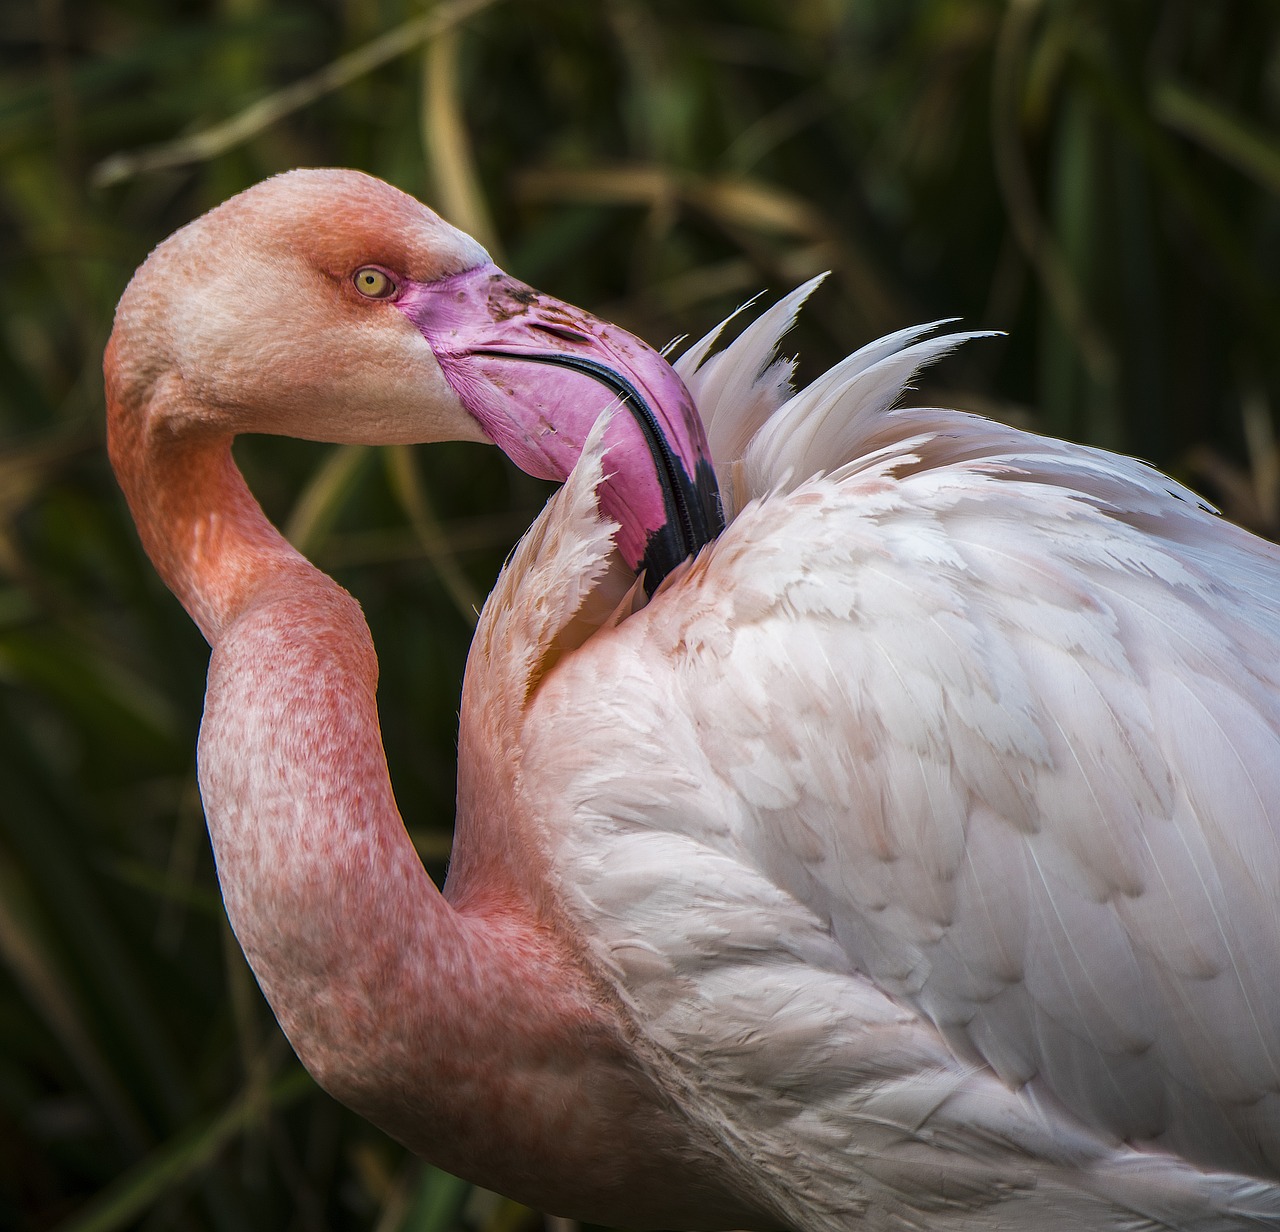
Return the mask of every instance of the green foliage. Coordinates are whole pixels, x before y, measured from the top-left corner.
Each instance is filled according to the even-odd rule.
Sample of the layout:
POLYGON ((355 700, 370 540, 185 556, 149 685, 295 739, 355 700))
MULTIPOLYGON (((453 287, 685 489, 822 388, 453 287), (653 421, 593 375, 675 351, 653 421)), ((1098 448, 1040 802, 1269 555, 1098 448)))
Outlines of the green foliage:
MULTIPOLYGON (((221 0, 25 0, 6 9, 0 89, 0 216, 6 237, 0 307, 0 1227, 23 1229, 417 1229, 530 1226, 534 1217, 424 1168, 319 1092, 302 1073, 258 994, 223 918, 194 785, 193 756, 206 648, 142 556, 102 451, 100 358, 117 295, 152 245, 193 216, 258 179, 294 165, 355 165, 394 181, 483 238, 515 274, 661 342, 706 328, 760 288, 780 293, 821 268, 835 271, 795 337, 810 376, 874 334, 943 315, 1010 332, 949 362, 932 396, 1149 457, 1207 488, 1235 516, 1273 534, 1280 526, 1280 463, 1271 426, 1280 382, 1280 20, 1273 0, 790 0, 457 0, 442 4, 221 0)), ((364 602, 383 661, 381 701, 393 778, 429 868, 441 875, 452 812, 456 707, 472 611, 546 491, 477 446, 374 452, 253 439, 238 454, 267 511, 364 602)))

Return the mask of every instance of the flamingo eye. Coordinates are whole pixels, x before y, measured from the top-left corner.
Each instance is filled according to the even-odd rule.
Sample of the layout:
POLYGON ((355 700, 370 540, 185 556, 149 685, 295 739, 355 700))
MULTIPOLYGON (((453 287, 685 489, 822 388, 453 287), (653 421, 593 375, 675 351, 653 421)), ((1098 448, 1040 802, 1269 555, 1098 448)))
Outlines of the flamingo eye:
POLYGON ((362 267, 356 271, 353 277, 354 285, 360 294, 371 299, 388 299, 398 291, 397 285, 387 273, 376 267, 362 267))

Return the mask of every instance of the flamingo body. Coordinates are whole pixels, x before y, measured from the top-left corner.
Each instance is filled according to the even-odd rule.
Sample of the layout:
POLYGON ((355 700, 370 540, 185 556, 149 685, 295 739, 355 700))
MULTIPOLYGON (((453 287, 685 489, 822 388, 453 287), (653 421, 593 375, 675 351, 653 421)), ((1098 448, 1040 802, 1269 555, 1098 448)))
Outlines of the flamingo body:
MULTIPOLYGON (((512 723, 510 792, 525 799, 571 917, 659 1059, 654 1072, 751 1162, 769 1206, 800 1227, 1067 1228, 1279 1226, 1277 1085, 1277 812, 1280 785, 1280 552, 1215 516, 1193 494, 1142 464, 947 411, 889 411, 911 373, 959 339, 886 339, 777 409, 771 375, 727 404, 716 398, 725 373, 759 373, 798 296, 699 373, 696 356, 682 367, 713 441, 752 438, 743 458, 716 458, 739 506, 724 535, 642 609, 557 657, 512 723), (734 418, 753 406, 761 422, 745 435, 734 418)), ((468 670, 462 760, 482 757, 467 716, 507 708, 515 687, 495 663, 539 661, 512 631, 532 585, 544 609, 563 584, 573 598, 608 561, 590 553, 591 504, 570 491, 531 533, 581 554, 575 565, 518 557, 487 609, 468 670)), ((555 628, 527 638, 554 648, 555 628)))
POLYGON ((542 357, 523 368, 524 322, 508 344, 499 330, 513 291, 464 237, 361 177, 317 174, 268 184, 156 254, 125 297, 107 360, 111 452, 149 553, 213 643, 199 777, 229 919, 294 1048, 325 1087, 436 1163, 547 1209, 629 1226, 1091 1230, 1280 1228, 1277 1086, 1277 809, 1280 805, 1280 552, 1215 517, 1189 492, 1141 464, 943 410, 891 410, 913 372, 960 340, 908 331, 870 345, 794 396, 773 352, 808 288, 779 303, 717 356, 709 336, 677 364, 707 423, 706 438, 684 418, 683 384, 583 313, 556 347, 630 372, 670 424, 687 498, 697 502, 705 447, 723 477, 727 530, 641 603, 631 573, 655 539, 654 464, 619 411, 587 428, 602 402, 576 374, 548 388, 542 357), (377 727, 375 655, 357 605, 268 526, 229 457, 230 434, 255 427, 345 441, 491 436, 528 465, 579 463, 517 550, 482 614, 463 692, 456 849, 443 896, 424 874, 396 812, 377 727), (410 288, 396 306, 359 303, 350 281, 373 261, 410 288), (367 234, 340 208, 366 193, 390 212, 367 234), (577 447, 540 449, 528 434, 563 420, 577 447), (448 301, 468 310, 457 330, 421 305, 448 301), (494 400, 495 366, 530 399, 494 400), (340 244, 323 234, 329 213, 346 219, 340 244))

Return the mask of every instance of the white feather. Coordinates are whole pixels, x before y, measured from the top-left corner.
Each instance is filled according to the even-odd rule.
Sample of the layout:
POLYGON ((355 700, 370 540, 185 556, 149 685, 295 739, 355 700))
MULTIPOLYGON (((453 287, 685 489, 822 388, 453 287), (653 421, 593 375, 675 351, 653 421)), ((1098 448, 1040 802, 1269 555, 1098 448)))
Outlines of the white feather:
MULTIPOLYGON (((915 372, 973 334, 920 340, 927 326, 874 342, 789 399, 772 352, 812 285, 807 283, 710 360, 707 339, 681 363, 708 422, 722 474, 741 463, 729 529, 645 608, 558 658, 520 720, 522 810, 543 819, 555 897, 588 940, 591 962, 629 1013, 671 1098, 740 1161, 782 1223, 801 1229, 1280 1229, 1280 551, 1217 518, 1195 495, 1143 464, 945 410, 891 410, 915 372)), ((592 455, 519 552, 547 595, 542 626, 519 631, 485 614, 485 653, 529 669, 601 574, 608 529, 589 509, 599 458, 592 455)))

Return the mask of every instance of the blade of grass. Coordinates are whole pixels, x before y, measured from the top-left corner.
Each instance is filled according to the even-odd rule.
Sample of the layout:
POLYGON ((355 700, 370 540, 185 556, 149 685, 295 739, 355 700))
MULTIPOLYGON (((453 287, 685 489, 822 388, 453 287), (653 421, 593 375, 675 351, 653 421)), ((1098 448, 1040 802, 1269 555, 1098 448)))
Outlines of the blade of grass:
POLYGON ((0 792, 7 804, 0 812, 0 823, 29 884, 44 902, 57 904, 59 932, 81 957, 83 1000, 97 1005, 120 1044, 128 1049, 129 1068, 170 1117, 184 1117, 193 1103, 192 1091, 150 995, 159 992, 143 978, 124 938, 111 919, 75 839, 85 828, 77 822, 73 805, 41 771, 43 761, 5 707, 0 707, 0 737, 11 755, 0 762, 0 792))
POLYGON ((757 179, 738 176, 702 176, 679 174, 667 167, 635 165, 588 170, 543 168, 522 173, 517 179, 517 193, 526 200, 644 206, 656 212, 675 204, 710 218, 768 276, 784 270, 798 270, 801 278, 823 269, 837 269, 871 319, 902 320, 905 310, 846 229, 843 233, 818 209, 793 192, 757 179), (757 240, 777 235, 804 245, 800 253, 780 256, 757 240))
POLYGON ((457 26, 440 33, 427 44, 422 61, 421 126, 424 150, 431 169, 441 211, 449 220, 483 244, 500 265, 503 259, 492 217, 476 168, 474 155, 463 112, 459 70, 460 30, 457 26))
POLYGON ((343 87, 471 17, 501 0, 454 0, 422 16, 410 20, 333 61, 319 71, 265 97, 229 119, 179 139, 135 152, 115 154, 99 163, 91 174, 94 187, 108 187, 141 174, 211 160, 247 141, 290 114, 343 87))
POLYGON ((1156 118, 1200 145, 1247 175, 1272 194, 1280 196, 1280 147, 1269 133, 1246 122, 1215 101, 1199 96, 1177 82, 1167 80, 1156 83, 1152 91, 1152 109, 1156 118))
POLYGON ((1019 92, 1026 73, 1027 51, 1035 18, 1043 0, 1011 0, 1000 28, 993 65, 990 120, 992 146, 998 180, 1013 232, 1096 383, 1110 385, 1117 366, 1112 349, 1090 318, 1085 301, 1041 214, 1020 134, 1019 92))
POLYGON ((741 176, 702 177, 690 174, 681 175, 662 165, 631 165, 586 170, 549 168, 528 171, 518 176, 517 191, 528 200, 646 206, 653 209, 672 199, 700 209, 726 224, 809 239, 828 238, 832 227, 813 206, 797 195, 763 181, 741 176))
POLYGON ((423 1166, 409 1199, 406 1213, 396 1228, 396 1232, 451 1232, 459 1226, 464 1209, 474 1189, 473 1185, 435 1167, 423 1166))
POLYGON ((1244 434, 1247 448, 1251 484, 1256 502, 1267 524, 1273 526, 1280 525, 1280 448, 1272 415, 1264 390, 1255 383, 1250 383, 1242 397, 1242 410, 1244 434))
MULTIPOLYGON (((110 1232, 128 1225, 206 1167, 238 1135, 251 1125, 260 1111, 261 1095, 253 1086, 213 1118, 205 1118, 152 1153, 143 1162, 128 1171, 84 1208, 57 1226, 54 1232, 110 1232)), ((316 1088, 307 1072, 297 1067, 275 1081, 267 1092, 271 1109, 280 1110, 316 1088)))
POLYGON ((406 513, 427 557, 459 613, 470 626, 474 627, 483 598, 473 586, 459 565, 451 545, 444 534, 427 494, 409 446, 390 446, 385 453, 392 488, 406 513))
POLYGON ((1280 317, 1273 286, 1260 271, 1236 220, 1227 214, 1224 197, 1206 186, 1186 161, 1176 141, 1135 100, 1122 90, 1112 75, 1099 69, 1089 56, 1081 57, 1082 79, 1131 140, 1170 199, 1199 233, 1218 266, 1218 275, 1230 284, 1232 299, 1245 308, 1272 350, 1280 338, 1280 317))
POLYGON ((85 1023, 85 1015, 74 994, 74 984, 66 976, 46 938, 32 920, 37 910, 23 881, 19 879, 4 852, 0 850, 0 959, 8 966, 52 1032, 75 1063, 129 1151, 141 1151, 148 1138, 137 1110, 112 1072, 85 1023))
POLYGON ((352 496, 372 456, 371 448, 359 445, 341 445, 331 451, 294 504, 283 529, 285 536, 298 551, 308 556, 312 555, 327 538, 348 499, 352 496))

